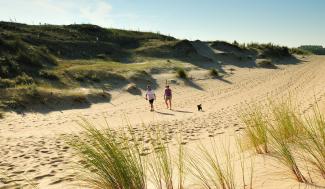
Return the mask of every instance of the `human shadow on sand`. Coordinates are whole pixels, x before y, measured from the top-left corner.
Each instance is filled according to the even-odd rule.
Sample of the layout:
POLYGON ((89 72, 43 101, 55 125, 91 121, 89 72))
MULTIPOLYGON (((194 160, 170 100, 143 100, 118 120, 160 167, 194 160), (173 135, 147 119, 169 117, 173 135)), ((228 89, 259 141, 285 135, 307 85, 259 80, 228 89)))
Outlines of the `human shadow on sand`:
POLYGON ((158 111, 154 111, 159 114, 166 115, 174 116, 174 114, 170 113, 162 112, 158 111))
POLYGON ((190 111, 177 110, 172 109, 171 111, 183 113, 194 113, 190 111))

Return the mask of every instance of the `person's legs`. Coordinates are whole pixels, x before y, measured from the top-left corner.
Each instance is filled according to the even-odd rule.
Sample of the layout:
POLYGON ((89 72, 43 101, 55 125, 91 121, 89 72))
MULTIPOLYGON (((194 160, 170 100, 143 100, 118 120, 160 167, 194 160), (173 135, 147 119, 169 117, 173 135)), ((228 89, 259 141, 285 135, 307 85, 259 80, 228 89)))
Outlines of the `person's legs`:
POLYGON ((153 104, 154 100, 152 99, 153 100, 149 100, 151 108, 151 111, 154 111, 154 108, 153 104))
POLYGON ((172 99, 170 97, 169 102, 169 108, 172 109, 172 99))
POLYGON ((168 98, 166 96, 165 101, 166 104, 168 110, 169 107, 168 102, 168 98))

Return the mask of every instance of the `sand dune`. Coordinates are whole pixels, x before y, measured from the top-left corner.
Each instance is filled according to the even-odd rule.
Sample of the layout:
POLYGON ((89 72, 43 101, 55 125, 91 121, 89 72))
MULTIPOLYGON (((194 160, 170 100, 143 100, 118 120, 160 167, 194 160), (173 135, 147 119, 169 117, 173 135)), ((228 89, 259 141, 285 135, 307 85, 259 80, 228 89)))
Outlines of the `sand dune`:
MULTIPOLYGON (((153 76, 161 86, 155 90, 158 98, 155 104, 156 112, 150 112, 148 104, 143 97, 119 91, 112 91, 112 101, 108 103, 96 104, 87 109, 69 110, 58 112, 52 112, 47 114, 33 113, 22 115, 7 113, 5 119, 0 120, 0 173, 0 188, 10 188, 18 184, 26 185, 26 179, 33 183, 38 184, 40 188, 78 188, 77 174, 73 167, 78 160, 74 157, 72 151, 64 142, 63 137, 70 134, 77 134, 79 130, 77 122, 84 118, 94 123, 104 125, 105 117, 111 126, 117 129, 126 124, 126 119, 130 121, 138 134, 144 133, 144 128, 139 126, 143 123, 153 126, 158 125, 166 126, 171 143, 180 127, 185 140, 184 144, 192 145, 195 141, 221 135, 231 135, 244 129, 243 125, 238 118, 239 111, 249 103, 264 103, 270 98, 279 98, 291 94, 297 100, 302 111, 308 112, 316 99, 322 106, 325 96, 325 57, 319 56, 311 56, 303 59, 302 63, 294 65, 279 65, 279 69, 261 69, 241 68, 233 66, 224 66, 225 71, 234 69, 233 74, 228 74, 222 79, 211 79, 206 70, 200 70, 191 71, 190 74, 193 78, 192 83, 185 83, 179 79, 176 84, 170 84, 174 93, 173 110, 166 109, 163 99, 163 87, 166 80, 175 78, 172 72, 153 76), (204 112, 198 112, 196 108, 196 104, 202 104, 204 112)), ((266 188, 281 188, 296 187, 293 182, 287 181, 281 186, 273 184, 279 181, 267 182, 264 174, 275 175, 270 167, 269 172, 257 172, 256 179, 257 184, 266 188)), ((258 165, 263 166, 263 161, 258 159, 258 165)), ((144 135, 143 140, 147 139, 144 135)))

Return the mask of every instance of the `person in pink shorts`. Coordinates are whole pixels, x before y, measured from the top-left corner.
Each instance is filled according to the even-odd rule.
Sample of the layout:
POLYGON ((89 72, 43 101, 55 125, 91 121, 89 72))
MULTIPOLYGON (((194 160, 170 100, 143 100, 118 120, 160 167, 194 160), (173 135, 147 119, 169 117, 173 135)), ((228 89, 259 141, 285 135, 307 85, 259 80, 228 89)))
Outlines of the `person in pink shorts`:
POLYGON ((172 97, 172 91, 169 86, 168 84, 165 89, 164 96, 165 102, 168 110, 168 107, 171 111, 172 107, 172 101, 171 103, 172 97))

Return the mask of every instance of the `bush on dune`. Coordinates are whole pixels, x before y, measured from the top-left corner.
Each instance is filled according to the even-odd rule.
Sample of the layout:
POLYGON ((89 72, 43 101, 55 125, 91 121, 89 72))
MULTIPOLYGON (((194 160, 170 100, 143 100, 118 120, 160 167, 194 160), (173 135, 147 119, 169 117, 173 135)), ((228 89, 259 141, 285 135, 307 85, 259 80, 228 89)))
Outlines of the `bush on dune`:
POLYGON ((273 69, 277 68, 272 62, 272 60, 266 59, 257 59, 256 61, 256 65, 259 67, 264 68, 268 68, 273 69))
POLYGON ((182 68, 178 68, 176 71, 177 73, 177 77, 181 78, 182 79, 187 79, 188 77, 186 70, 182 68))
POLYGON ((310 55, 313 53, 311 52, 303 49, 297 48, 290 48, 290 52, 291 54, 302 55, 310 55))
POLYGON ((209 75, 213 77, 219 77, 220 75, 218 71, 215 69, 213 68, 209 70, 209 75))

